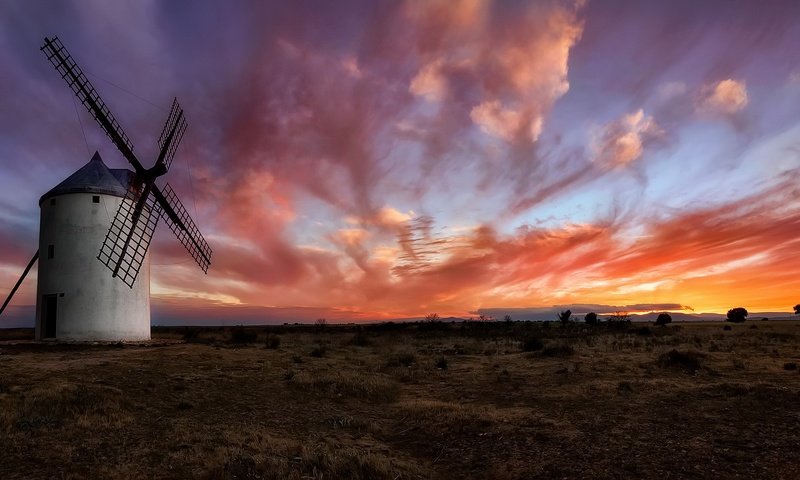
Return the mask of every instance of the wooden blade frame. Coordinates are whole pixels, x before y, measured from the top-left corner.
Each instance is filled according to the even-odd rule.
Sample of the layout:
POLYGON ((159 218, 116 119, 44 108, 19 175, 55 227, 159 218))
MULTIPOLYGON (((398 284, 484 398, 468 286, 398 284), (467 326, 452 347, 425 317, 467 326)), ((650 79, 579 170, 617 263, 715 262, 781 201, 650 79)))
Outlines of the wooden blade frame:
POLYGON ((187 127, 187 123, 184 116, 183 111, 176 98, 174 98, 170 113, 159 138, 158 142, 160 150, 159 156, 155 165, 164 165, 164 172, 168 171, 180 143, 187 127))
POLYGON ((212 250, 200 232, 196 225, 170 185, 166 184, 164 188, 164 200, 175 215, 174 217, 170 214, 162 214, 168 225, 176 236, 203 271, 206 273, 210 265, 210 261, 212 250))
POLYGON ((137 173, 141 175, 146 171, 141 163, 133 153, 133 147, 130 141, 110 111, 80 68, 72 58, 59 39, 56 37, 52 39, 45 38, 45 43, 41 49, 84 106, 94 118, 128 161, 133 165, 137 173))
POLYGON ((104 240, 97 258, 113 271, 113 276, 119 277, 125 284, 132 288, 143 263, 158 221, 161 215, 161 209, 151 195, 137 197, 135 190, 130 190, 121 203, 115 215, 110 228, 104 240))

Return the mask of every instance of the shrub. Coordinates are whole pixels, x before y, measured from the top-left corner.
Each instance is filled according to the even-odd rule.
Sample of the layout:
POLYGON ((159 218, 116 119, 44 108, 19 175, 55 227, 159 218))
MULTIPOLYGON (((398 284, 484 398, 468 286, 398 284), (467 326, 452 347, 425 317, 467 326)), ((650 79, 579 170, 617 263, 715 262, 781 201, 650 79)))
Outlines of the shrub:
POLYGON ((200 330, 196 328, 188 328, 184 329, 183 340, 189 343, 194 343, 198 341, 200 330))
POLYGON ((363 331, 361 327, 359 327, 354 335, 349 342, 349 344, 357 346, 367 346, 370 344, 369 340, 363 331))
POLYGON ((655 322, 656 326, 664 326, 672 322, 672 317, 667 313, 663 313, 659 314, 655 322))
POLYGON ((246 329, 240 326, 235 328, 231 333, 230 342, 236 344, 245 344, 254 342, 257 338, 257 332, 246 329))
POLYGON ((748 315, 748 313, 746 309, 742 307, 738 307, 731 309, 727 312, 727 316, 726 321, 734 323, 741 323, 745 321, 748 315))
POLYGON ((268 336, 265 341, 265 348, 270 349, 276 349, 280 346, 281 340, 280 336, 274 335, 268 335, 268 336))
POLYGON ((701 368, 702 359, 704 355, 695 351, 689 351, 683 352, 673 349, 661 355, 660 355, 657 361, 658 365, 665 368, 673 368, 683 370, 689 373, 694 373, 701 368))
POLYGON ((562 324, 566 324, 570 322, 572 313, 571 310, 567 309, 567 310, 563 311, 558 314, 558 319, 562 324))
POLYGON ((541 350, 544 346, 543 342, 540 338, 535 336, 532 336, 525 339, 521 342, 521 347, 523 351, 528 352, 537 351, 541 350))
POLYGON ((723 325, 723 330, 727 331, 731 331, 732 329, 733 328, 729 325, 725 325, 724 327, 723 325))
POLYGON ((446 358, 442 356, 443 357, 440 357, 436 360, 434 365, 436 369, 443 370, 447 370, 448 368, 448 362, 446 358))
POLYGON ((646 326, 641 326, 643 327, 636 328, 631 330, 634 334, 642 336, 650 336, 654 333, 653 332, 650 328, 646 326))
POLYGON ((327 352, 327 349, 325 345, 319 344, 309 353, 313 357, 319 358, 324 357, 327 352))
POLYGON ((611 324, 623 324, 630 323, 630 316, 628 312, 622 311, 617 311, 608 318, 608 322, 611 324))
POLYGON ((566 344, 558 344, 545 347, 542 351, 542 356, 553 357, 567 357, 571 356, 575 353, 574 349, 570 346, 566 344))
POLYGON ((410 367, 417 360, 413 352, 402 352, 391 356, 387 362, 388 366, 399 366, 410 367))
POLYGON ((593 312, 591 312, 586 314, 584 318, 584 322, 588 325, 596 325, 599 323, 597 314, 593 312))

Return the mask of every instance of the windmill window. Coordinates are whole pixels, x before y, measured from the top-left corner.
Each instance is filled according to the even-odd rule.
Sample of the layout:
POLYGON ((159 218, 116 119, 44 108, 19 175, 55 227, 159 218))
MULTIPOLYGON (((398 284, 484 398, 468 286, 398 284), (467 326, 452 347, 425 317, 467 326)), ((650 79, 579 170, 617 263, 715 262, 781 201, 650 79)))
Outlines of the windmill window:
POLYGON ((95 203, 100 203, 100 199, 99 195, 94 195, 92 198, 92 202, 95 203))
POLYGON ((56 200, 57 199, 53 198, 51 199, 50 200, 50 204, 51 206, 56 204, 56 200))
POLYGON ((48 259, 50 259, 54 258, 54 246, 53 244, 49 244, 48 247, 47 253, 48 259))

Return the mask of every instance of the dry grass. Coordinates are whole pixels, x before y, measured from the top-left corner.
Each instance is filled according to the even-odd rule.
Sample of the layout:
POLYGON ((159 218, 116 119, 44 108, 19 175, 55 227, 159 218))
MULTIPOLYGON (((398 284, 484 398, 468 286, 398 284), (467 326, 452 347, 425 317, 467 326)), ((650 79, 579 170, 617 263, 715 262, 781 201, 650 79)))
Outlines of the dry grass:
MULTIPOLYGON (((625 327, 592 329, 581 325, 491 324, 388 325, 380 327, 161 329, 147 345, 41 345, 0 340, 0 479, 68 478, 328 479, 489 478, 800 478, 798 403, 800 399, 800 328, 796 322, 765 322, 750 330, 748 322, 723 331, 720 324, 682 324, 659 328, 625 327)), ((29 332, 0 332, 8 340, 29 332)))

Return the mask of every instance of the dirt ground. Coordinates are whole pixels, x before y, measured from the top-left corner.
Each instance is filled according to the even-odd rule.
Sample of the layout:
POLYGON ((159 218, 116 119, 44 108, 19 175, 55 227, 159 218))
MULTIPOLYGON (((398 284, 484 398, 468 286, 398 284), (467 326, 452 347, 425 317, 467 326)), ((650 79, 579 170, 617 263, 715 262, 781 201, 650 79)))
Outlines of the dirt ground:
POLYGON ((656 326, 624 325, 615 328, 517 322, 314 327, 306 326, 201 329, 157 328, 149 344, 87 345, 36 344, 22 340, 32 331, 0 331, 0 479, 90 478, 307 479, 457 479, 608 478, 676 479, 711 478, 738 479, 800 479, 800 323, 785 321, 749 321, 726 330, 721 323, 656 326))

